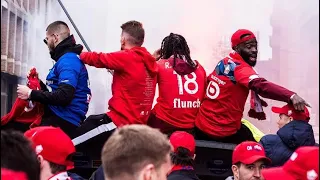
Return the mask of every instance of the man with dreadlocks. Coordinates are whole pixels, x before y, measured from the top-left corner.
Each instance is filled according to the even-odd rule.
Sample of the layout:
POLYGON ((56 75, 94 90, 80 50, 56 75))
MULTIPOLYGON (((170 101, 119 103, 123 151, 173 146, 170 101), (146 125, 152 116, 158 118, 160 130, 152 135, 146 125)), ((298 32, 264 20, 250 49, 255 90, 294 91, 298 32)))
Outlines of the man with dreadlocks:
POLYGON ((240 144, 242 141, 249 140, 255 141, 251 132, 246 126, 241 124, 245 104, 250 90, 251 90, 251 108, 249 112, 249 116, 261 120, 267 119, 266 118, 261 106, 268 106, 258 95, 267 98, 293 104, 296 110, 300 111, 304 110, 305 105, 309 106, 306 101, 295 93, 285 88, 270 82, 258 75, 253 68, 257 61, 257 41, 255 35, 249 30, 241 29, 232 34, 231 41, 233 51, 229 56, 218 62, 216 68, 208 77, 208 85, 206 94, 196 119, 196 135, 198 139, 218 140, 219 141, 240 144))
POLYGON ((188 45, 184 37, 178 34, 171 33, 171 34, 163 39, 157 59, 161 59, 158 62, 158 73, 157 80, 158 78, 159 95, 157 102, 149 118, 148 125, 155 128, 159 128, 163 133, 170 134, 177 130, 192 131, 194 127, 194 121, 197 114, 204 95, 206 80, 206 74, 204 69, 198 62, 191 59, 188 45))

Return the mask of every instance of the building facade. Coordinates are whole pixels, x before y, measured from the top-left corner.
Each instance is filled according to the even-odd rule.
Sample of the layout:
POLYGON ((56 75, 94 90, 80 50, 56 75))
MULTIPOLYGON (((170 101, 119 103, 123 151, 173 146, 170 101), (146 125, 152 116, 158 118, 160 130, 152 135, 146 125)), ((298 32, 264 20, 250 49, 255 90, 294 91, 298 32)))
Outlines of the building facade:
POLYGON ((46 54, 48 51, 42 40, 45 36, 45 28, 48 24, 51 21, 58 18, 65 19, 57 1, 53 0, 1 0, 1 117, 11 109, 12 104, 15 100, 16 96, 16 88, 18 83, 25 83, 24 79, 25 79, 27 72, 31 67, 36 65, 36 59, 42 58, 44 59, 48 57, 46 54))

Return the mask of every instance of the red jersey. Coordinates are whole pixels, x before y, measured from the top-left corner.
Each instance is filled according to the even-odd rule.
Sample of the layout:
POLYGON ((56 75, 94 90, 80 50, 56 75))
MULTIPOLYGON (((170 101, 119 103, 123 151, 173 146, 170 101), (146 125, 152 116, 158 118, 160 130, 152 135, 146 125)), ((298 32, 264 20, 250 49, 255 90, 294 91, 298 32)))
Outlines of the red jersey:
POLYGON ((196 126, 206 134, 217 137, 225 137, 236 133, 240 128, 245 104, 248 96, 249 90, 248 86, 250 81, 253 79, 258 78, 258 75, 253 68, 244 61, 239 54, 231 53, 229 56, 220 61, 213 72, 207 77, 208 84, 205 96, 196 119, 196 126))
POLYGON ((131 124, 146 124, 148 118, 150 114, 155 93, 157 66, 155 58, 143 47, 135 47, 129 50, 125 50, 111 53, 105 53, 87 52, 81 53, 80 58, 84 63, 99 68, 105 68, 114 70, 112 88, 112 97, 109 101, 109 110, 107 114, 118 127, 122 125, 131 124))
POLYGON ((202 101, 204 94, 206 85, 206 74, 204 68, 197 62, 196 68, 191 68, 185 61, 180 59, 176 59, 176 64, 173 69, 173 58, 169 59, 161 59, 158 63, 158 68, 159 70, 157 80, 158 78, 159 96, 157 99, 157 103, 154 108, 153 112, 156 116, 158 118, 176 127, 181 128, 193 128, 195 119, 202 101))

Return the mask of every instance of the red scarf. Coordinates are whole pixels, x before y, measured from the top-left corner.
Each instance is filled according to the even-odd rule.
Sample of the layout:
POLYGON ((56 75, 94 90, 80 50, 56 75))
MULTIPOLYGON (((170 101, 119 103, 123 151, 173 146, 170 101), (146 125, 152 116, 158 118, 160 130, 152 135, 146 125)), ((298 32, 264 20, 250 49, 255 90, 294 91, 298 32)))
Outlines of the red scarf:
MULTIPOLYGON (((27 124, 31 124, 29 128, 35 127, 40 125, 43 113, 43 105, 37 102, 28 101, 17 98, 16 99, 10 112, 2 117, 1 120, 1 125, 5 125, 6 124, 10 121, 12 120, 18 122, 27 124)), ((35 68, 32 68, 28 77, 27 78, 28 80, 27 85, 30 89, 39 90, 41 89, 40 84, 38 77, 38 73, 37 73, 35 68)))
POLYGON ((264 120, 266 119, 266 115, 263 110, 263 107, 267 107, 268 105, 267 103, 258 96, 258 94, 251 90, 250 105, 250 110, 248 112, 248 116, 259 120, 264 120))
MULTIPOLYGON (((254 118, 260 120, 264 120, 266 119, 266 115, 263 110, 263 107, 267 107, 268 105, 265 101, 261 99, 257 93, 252 90, 250 92, 250 110, 248 111, 248 115, 249 117, 254 118)), ((229 55, 231 58, 240 60, 244 62, 245 62, 241 56, 238 53, 234 52, 232 53, 229 54, 229 55)))

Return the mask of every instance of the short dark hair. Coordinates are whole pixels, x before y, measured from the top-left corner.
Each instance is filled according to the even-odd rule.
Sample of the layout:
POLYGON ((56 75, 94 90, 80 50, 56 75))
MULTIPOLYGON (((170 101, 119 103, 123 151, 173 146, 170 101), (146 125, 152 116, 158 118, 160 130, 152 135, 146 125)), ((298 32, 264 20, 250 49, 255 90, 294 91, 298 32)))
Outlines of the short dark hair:
POLYGON ((64 22, 62 21, 56 21, 48 25, 48 28, 47 26, 46 31, 53 31, 58 29, 59 28, 61 27, 59 26, 64 26, 69 29, 68 25, 64 22))
POLYGON ((48 28, 47 26, 46 31, 53 34, 58 33, 56 34, 60 33, 61 39, 63 40, 70 36, 70 31, 68 26, 65 22, 61 21, 56 21, 48 25, 48 28), (66 30, 67 28, 67 32, 66 30))
POLYGON ((190 150, 187 149, 182 147, 178 147, 176 152, 171 152, 170 154, 172 163, 175 165, 189 166, 193 166, 194 164, 193 156, 192 158, 190 155, 190 150))
POLYGON ((67 169, 67 167, 63 165, 60 165, 55 163, 49 162, 49 164, 51 171, 52 174, 56 174, 60 172, 66 171, 67 169))
POLYGON ((23 134, 19 132, 11 130, 1 130, 1 168, 5 168, 16 171, 20 171, 25 172, 29 180, 40 180, 40 163, 38 159, 34 149, 33 149, 30 141, 26 138, 25 138, 23 134))
POLYGON ((107 177, 111 179, 117 177, 121 178, 124 176, 133 176, 142 169, 145 165, 149 164, 153 164, 157 170, 162 164, 167 163, 166 158, 169 154, 171 150, 171 146, 168 139, 166 135, 163 134, 157 129, 152 128, 145 125, 125 125, 114 132, 107 141, 104 145, 102 152, 102 163, 104 172, 107 177))
POLYGON ((129 21, 121 25, 121 27, 122 31, 128 34, 131 38, 128 39, 130 43, 137 46, 141 46, 143 44, 145 35, 145 31, 143 27, 142 23, 138 22, 139 21, 131 20, 133 21, 129 21))
MULTIPOLYGON (((60 172, 66 171, 67 170, 67 166, 58 164, 48 161, 50 166, 51 172, 52 174, 56 174, 60 172)), ((73 161, 73 157, 75 153, 73 153, 69 155, 66 160, 71 161, 73 161)))

